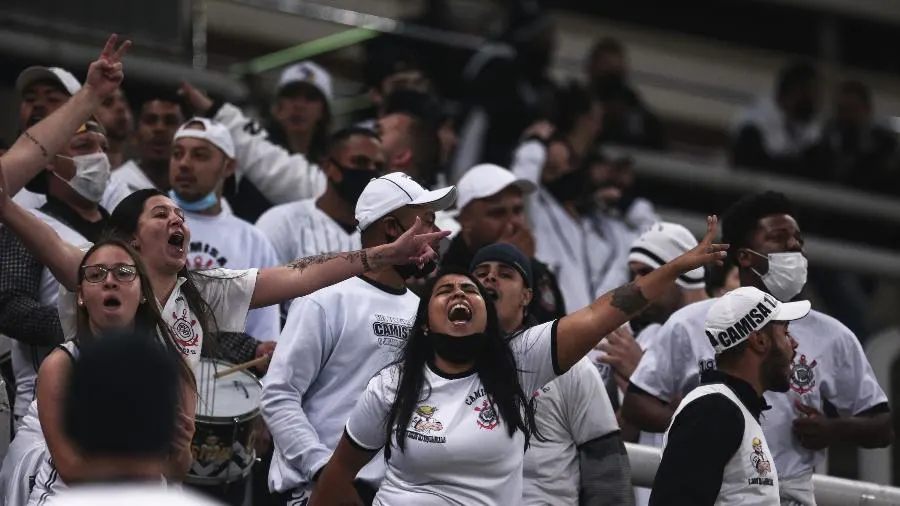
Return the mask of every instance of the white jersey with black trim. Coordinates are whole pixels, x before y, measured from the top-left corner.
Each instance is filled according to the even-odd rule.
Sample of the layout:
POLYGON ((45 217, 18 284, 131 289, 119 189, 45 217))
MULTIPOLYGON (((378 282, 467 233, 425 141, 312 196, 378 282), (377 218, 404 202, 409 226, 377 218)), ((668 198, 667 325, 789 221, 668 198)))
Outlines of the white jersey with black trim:
POLYGON ((667 443, 670 430, 681 411, 692 402, 704 396, 720 394, 737 406, 742 414, 744 423, 742 440, 736 452, 726 464, 723 473, 723 479, 715 505, 720 506, 771 506, 779 504, 779 485, 777 467, 773 461, 769 447, 762 429, 757 421, 732 390, 724 384, 706 384, 693 389, 683 400, 673 415, 671 424, 664 437, 663 448, 664 452, 667 443))
POLYGON ((541 506, 548 504, 577 506, 579 501, 580 479, 580 466, 578 446, 618 431, 619 427, 601 376, 588 358, 583 358, 568 371, 534 392, 536 427, 545 441, 533 438, 525 455, 522 505, 541 506))
MULTIPOLYGON (((790 389, 787 393, 765 392, 765 399, 772 409, 765 412, 762 425, 781 477, 783 498, 792 498, 807 503, 812 496, 812 472, 824 462, 824 453, 803 448, 793 433, 792 422, 802 414, 795 408, 795 401, 811 406, 821 412, 826 398, 842 416, 852 416, 886 403, 887 397, 877 381, 858 339, 848 328, 835 319, 813 309, 806 317, 790 323, 789 331, 798 344, 790 378, 790 389)), ((630 380, 635 386, 666 402, 693 389, 698 385, 701 371, 715 368, 715 352, 704 332, 706 314, 716 299, 710 299, 689 305, 674 313, 660 329, 653 344, 646 351, 630 380)))
MULTIPOLYGON (((405 451, 401 452, 392 437, 391 456, 387 463, 387 472, 373 503, 377 506, 400 506, 414 504, 418 506, 471 505, 513 505, 522 503, 524 450, 525 436, 518 429, 511 438, 507 427, 490 402, 479 376, 474 372, 448 376, 427 364, 424 371, 429 393, 417 405, 405 434, 405 451)), ((396 365, 382 371, 370 381, 362 397, 353 410, 345 430, 353 443, 364 449, 379 450, 385 443, 385 418, 396 396, 401 366, 396 365)), ((520 382, 524 391, 533 392, 555 379, 552 348, 555 344, 557 320, 527 329, 511 339, 510 344, 517 361, 520 382)))

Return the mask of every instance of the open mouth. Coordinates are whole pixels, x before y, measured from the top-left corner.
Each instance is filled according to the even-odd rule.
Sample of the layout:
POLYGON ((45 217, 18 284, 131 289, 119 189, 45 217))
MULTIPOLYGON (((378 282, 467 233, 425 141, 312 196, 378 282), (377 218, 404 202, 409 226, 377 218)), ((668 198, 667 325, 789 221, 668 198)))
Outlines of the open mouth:
POLYGON ((491 288, 485 288, 485 292, 490 296, 492 300, 497 301, 499 298, 499 292, 491 288))
POLYGON ((109 308, 117 308, 121 306, 121 301, 115 296, 108 296, 103 299, 103 306, 109 308))
POLYGON ((448 313, 448 317, 451 323, 464 323, 470 321, 472 317, 472 312, 470 308, 464 304, 460 303, 452 305, 448 313))
POLYGON ((179 232, 175 232, 170 235, 168 240, 168 244, 176 247, 183 251, 185 237, 183 233, 179 232))

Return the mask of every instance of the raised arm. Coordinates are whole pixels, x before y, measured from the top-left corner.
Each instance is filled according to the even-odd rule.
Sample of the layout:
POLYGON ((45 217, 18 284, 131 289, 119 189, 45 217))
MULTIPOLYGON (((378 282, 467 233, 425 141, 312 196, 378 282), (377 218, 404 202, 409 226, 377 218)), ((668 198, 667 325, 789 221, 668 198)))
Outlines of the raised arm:
POLYGON ((114 92, 124 78, 121 60, 130 45, 130 41, 126 41, 117 49, 117 37, 114 33, 108 40, 98 60, 90 65, 85 85, 61 107, 46 118, 24 132, 7 152, 0 157, 0 163, 6 169, 7 191, 13 196, 46 166, 48 159, 56 154, 71 138, 81 124, 85 121, 107 96, 114 92))
POLYGON ((607 293, 586 307, 559 320, 556 344, 556 363, 560 373, 567 370, 590 351, 601 339, 644 310, 650 302, 664 294, 680 275, 710 262, 721 261, 725 256, 726 245, 713 243, 717 228, 717 217, 709 216, 707 222, 707 232, 705 238, 696 247, 647 275, 607 293))
POLYGON ((43 434, 54 465, 64 483, 75 483, 90 470, 69 438, 63 432, 63 417, 64 397, 72 365, 72 359, 64 350, 56 349, 42 363, 39 371, 36 390, 36 395, 39 407, 39 418, 43 434))
POLYGON ((48 267, 56 279, 70 291, 74 291, 77 285, 77 271, 84 254, 79 248, 66 242, 47 224, 14 202, 10 197, 5 180, 5 167, 0 163, 0 220, 42 264, 48 267))
POLYGON ((297 260, 285 266, 260 270, 250 304, 251 309, 280 303, 285 300, 300 297, 358 275, 392 266, 413 263, 423 264, 437 255, 431 246, 441 238, 449 235, 450 231, 428 232, 428 227, 417 217, 415 225, 391 244, 349 252, 320 255, 297 260))

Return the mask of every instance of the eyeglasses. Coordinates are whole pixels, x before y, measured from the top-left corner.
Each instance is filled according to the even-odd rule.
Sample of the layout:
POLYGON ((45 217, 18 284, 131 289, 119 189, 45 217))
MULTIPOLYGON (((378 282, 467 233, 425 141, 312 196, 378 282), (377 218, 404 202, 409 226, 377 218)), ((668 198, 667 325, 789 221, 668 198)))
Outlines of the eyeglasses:
POLYGON ((116 281, 125 283, 132 282, 137 276, 137 270, 134 265, 124 264, 118 264, 110 266, 99 265, 87 265, 82 268, 84 280, 90 283, 99 283, 105 281, 111 271, 116 281))

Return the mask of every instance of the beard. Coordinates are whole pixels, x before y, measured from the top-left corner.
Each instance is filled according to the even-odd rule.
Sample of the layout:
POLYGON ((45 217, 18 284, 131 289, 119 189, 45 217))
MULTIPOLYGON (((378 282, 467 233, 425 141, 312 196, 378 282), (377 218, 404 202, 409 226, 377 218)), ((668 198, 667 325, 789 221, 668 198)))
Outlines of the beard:
POLYGON ((760 367, 766 390, 783 393, 790 389, 791 365, 793 357, 785 353, 773 344, 769 353, 763 361, 760 367))

